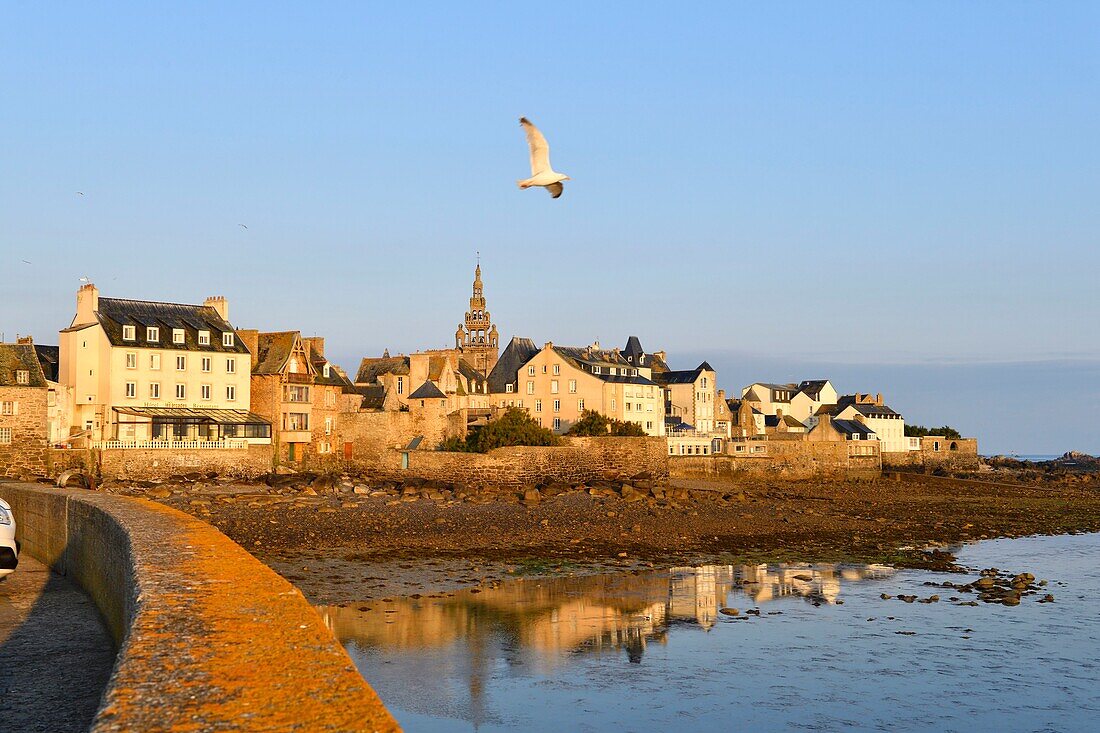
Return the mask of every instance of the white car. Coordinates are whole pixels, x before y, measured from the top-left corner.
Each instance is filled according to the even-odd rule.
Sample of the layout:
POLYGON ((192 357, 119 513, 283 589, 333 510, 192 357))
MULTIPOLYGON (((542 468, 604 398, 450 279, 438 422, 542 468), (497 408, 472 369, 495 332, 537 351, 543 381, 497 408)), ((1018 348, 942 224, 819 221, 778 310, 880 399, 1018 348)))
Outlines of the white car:
POLYGON ((18 545, 15 539, 16 529, 15 519, 10 507, 4 500, 0 498, 0 579, 13 572, 18 564, 18 545))

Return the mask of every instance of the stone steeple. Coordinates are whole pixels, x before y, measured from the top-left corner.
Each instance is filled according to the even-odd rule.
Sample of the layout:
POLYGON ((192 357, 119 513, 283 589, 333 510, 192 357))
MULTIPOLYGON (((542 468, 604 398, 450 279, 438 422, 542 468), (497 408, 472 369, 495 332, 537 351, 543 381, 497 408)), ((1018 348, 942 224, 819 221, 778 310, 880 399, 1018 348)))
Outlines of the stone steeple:
POLYGON ((499 334, 486 307, 480 263, 476 266, 471 298, 469 300, 469 309, 465 314, 464 322, 457 327, 455 347, 465 359, 486 375, 496 363, 499 352, 499 334))

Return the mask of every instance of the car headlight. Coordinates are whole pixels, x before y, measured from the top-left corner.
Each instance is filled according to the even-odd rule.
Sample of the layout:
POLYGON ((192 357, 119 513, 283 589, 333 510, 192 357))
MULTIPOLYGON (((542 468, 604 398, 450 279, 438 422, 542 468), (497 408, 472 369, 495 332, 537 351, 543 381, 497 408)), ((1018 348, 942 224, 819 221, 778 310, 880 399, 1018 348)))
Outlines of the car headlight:
POLYGON ((0 505, 0 525, 12 525, 12 517, 9 511, 0 505))

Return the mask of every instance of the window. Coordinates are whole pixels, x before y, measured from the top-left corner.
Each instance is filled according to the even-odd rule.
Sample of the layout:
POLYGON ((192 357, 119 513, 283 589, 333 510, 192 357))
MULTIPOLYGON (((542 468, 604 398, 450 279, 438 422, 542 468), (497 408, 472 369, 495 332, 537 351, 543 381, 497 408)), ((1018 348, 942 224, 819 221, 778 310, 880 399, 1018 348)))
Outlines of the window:
POLYGON ((11 416, 18 414, 17 402, 11 401, 0 402, 0 415, 11 416))
POLYGON ((134 352, 127 352, 125 358, 125 365, 127 369, 137 369, 137 354, 134 352))
POLYGON ((592 369, 593 374, 601 374, 602 372, 602 368, 598 366, 594 366, 592 369))
POLYGON ((160 384, 156 382, 151 382, 149 388, 149 395, 150 399, 160 399, 160 384))
POLYGON ((556 430, 560 430, 561 426, 561 419, 556 417, 553 420, 553 429, 556 430))
POLYGON ((123 339, 127 341, 136 341, 136 327, 132 325, 123 325, 123 339))
POLYGON ((506 393, 511 393, 514 391, 513 388, 515 386, 510 383, 506 385, 506 393))
POLYGON ((210 332, 207 330, 200 330, 198 333, 198 345, 210 345, 210 332))
POLYGON ((560 364, 554 364, 553 366, 553 370, 552 370, 554 375, 560 375, 560 364))
POLYGON ((577 384, 576 380, 569 380, 569 393, 576 393, 577 389, 577 384))
POLYGON ((292 431, 309 430, 309 417, 308 413, 283 413, 283 430, 292 431))
POLYGON ((175 386, 175 398, 178 400, 186 400, 186 385, 178 382, 175 386))
POLYGON ((397 394, 403 394, 404 390, 404 384, 403 377, 399 376, 397 379, 397 394))
POLYGON ((208 357, 201 357, 201 372, 211 372, 211 359, 208 357))
POLYGON ((126 382, 125 387, 125 396, 128 398, 136 398, 136 382, 126 382))
POLYGON ((176 358, 176 367, 177 371, 186 371, 186 356, 178 355, 176 358))
POLYGON ((236 397, 236 390, 234 385, 228 385, 226 388, 226 401, 235 401, 236 397))
POLYGON ((150 360, 149 365, 151 370, 160 370, 161 366, 161 354, 157 353, 152 353, 154 354, 150 354, 150 360))
POLYGON ((235 358, 226 358, 226 372, 230 374, 236 373, 235 363, 236 364, 235 358))
POLYGON ((212 393, 211 385, 207 384, 203 384, 200 388, 200 394, 202 400, 211 400, 211 391, 212 393))
POLYGON ((322 373, 324 378, 331 378, 331 366, 326 362, 323 366, 322 373))
POLYGON ((173 329, 172 334, 172 340, 173 344, 185 344, 185 334, 184 329, 173 329))
POLYGON ((553 402, 553 411, 556 412, 560 412, 560 400, 555 399, 553 402))
POLYGON ((559 383, 556 379, 551 381, 551 390, 550 390, 552 394, 557 394, 559 391, 559 383))
POLYGON ((234 333, 230 332, 225 332, 222 336, 222 340, 223 346, 228 347, 233 347, 235 343, 234 333))
POLYGON ((16 370, 16 383, 25 385, 29 384, 30 378, 30 374, 28 370, 16 370))
POLYGON ((3 427, 5 428, 0 428, 0 444, 3 444, 7 445, 12 443, 12 428, 8 427, 3 427))
POLYGON ((332 407, 336 405, 336 393, 332 391, 328 391, 325 396, 326 397, 325 401, 327 406, 332 407))
POLYGON ((547 365, 543 364, 542 367, 542 373, 545 374, 547 373, 547 365))
POLYGON ((529 367, 528 365, 528 376, 535 376, 536 372, 536 368, 534 365, 530 365, 529 367))
POLYGON ((611 410, 613 413, 616 409, 616 399, 612 397, 611 402, 611 410))
POLYGON ((653 429, 653 425, 652 421, 647 421, 646 424, 646 428, 647 430, 651 430, 653 429))
POLYGON ((527 394, 534 394, 535 390, 535 382, 532 380, 528 380, 526 390, 527 388, 527 394))
POLYGON ((146 338, 148 342, 159 342, 159 327, 147 327, 146 338))
POLYGON ((333 417, 326 417, 324 423, 324 431, 325 435, 331 435, 333 428, 333 417))
POLYGON ((305 403, 310 402, 310 390, 308 386, 288 385, 284 387, 284 402, 305 403))
POLYGON ((579 399, 578 400, 578 412, 583 412, 585 408, 585 402, 583 398, 579 399))
POLYGON ((542 400, 538 398, 535 402, 535 412, 538 413, 542 411, 542 400))

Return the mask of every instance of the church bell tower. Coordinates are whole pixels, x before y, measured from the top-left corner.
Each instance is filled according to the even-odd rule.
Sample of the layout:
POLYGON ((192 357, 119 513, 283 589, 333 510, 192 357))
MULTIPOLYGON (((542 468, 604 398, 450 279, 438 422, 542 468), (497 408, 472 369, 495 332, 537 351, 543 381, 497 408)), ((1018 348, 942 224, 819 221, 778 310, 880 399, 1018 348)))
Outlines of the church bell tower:
POLYGON ((469 309, 465 314, 464 322, 460 324, 456 333, 456 348, 468 362, 486 376, 496 363, 499 353, 499 335, 496 326, 492 323, 490 314, 486 307, 480 262, 478 262, 475 272, 472 295, 469 301, 469 309))

